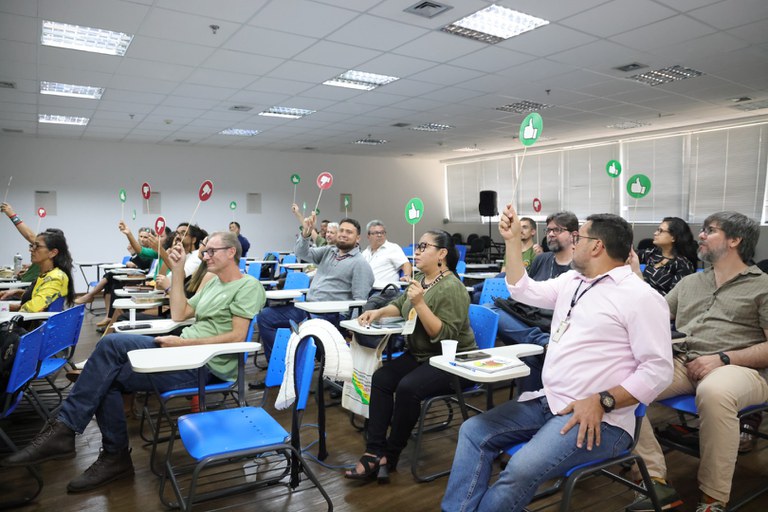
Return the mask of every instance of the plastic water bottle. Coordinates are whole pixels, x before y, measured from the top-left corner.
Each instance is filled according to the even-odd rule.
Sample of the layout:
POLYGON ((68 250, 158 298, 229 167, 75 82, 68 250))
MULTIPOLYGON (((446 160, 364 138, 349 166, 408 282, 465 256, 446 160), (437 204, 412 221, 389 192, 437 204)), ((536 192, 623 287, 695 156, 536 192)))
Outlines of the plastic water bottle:
POLYGON ((22 264, 22 258, 21 254, 17 252, 14 257, 14 274, 18 274, 21 270, 22 264))

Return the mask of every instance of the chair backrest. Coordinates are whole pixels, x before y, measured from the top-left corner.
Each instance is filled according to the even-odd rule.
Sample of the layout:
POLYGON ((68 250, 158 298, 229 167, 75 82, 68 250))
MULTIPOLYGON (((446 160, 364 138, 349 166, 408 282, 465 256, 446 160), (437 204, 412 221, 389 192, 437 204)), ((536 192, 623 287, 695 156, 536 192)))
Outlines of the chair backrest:
POLYGON ((480 349, 485 349, 492 348, 495 344, 498 327, 499 315, 492 310, 479 305, 471 304, 469 307, 469 319, 471 327, 474 333, 476 343, 480 349))
POLYGON ((467 249, 467 245, 461 244, 457 244, 456 247, 458 251, 459 255, 459 261, 461 262, 465 260, 467 249))
POLYGON ((414 244, 410 244, 407 246, 403 247, 403 251, 406 256, 413 256, 414 254, 414 244))
POLYGON ((462 234, 457 232, 458 233, 454 233, 451 235, 455 245, 460 245, 464 243, 463 236, 462 234))
POLYGON ((257 279, 257 280, 260 279, 261 275, 262 264, 260 263, 255 263, 253 262, 248 265, 247 271, 248 275, 250 275, 257 279))
POLYGON ((314 339, 310 337, 300 342, 296 352, 294 364, 294 370, 296 390, 296 408, 301 411, 306 408, 306 403, 308 398, 314 370, 315 355, 317 349, 314 339))
POLYGON ((283 257, 282 262, 284 264, 290 264, 297 263, 297 258, 295 254, 288 254, 283 257))
POLYGON ((309 288, 310 283, 310 279, 309 275, 302 272, 291 272, 286 275, 286 277, 284 285, 284 289, 300 289, 309 288))
POLYGON ((457 263, 456 269, 456 273, 459 274, 459 277, 462 282, 464 281, 464 277, 463 274, 466 273, 466 262, 462 260, 457 263))
POLYGON ((130 255, 126 255, 128 256, 124 256, 122 260, 122 265, 125 265, 130 261, 131 257, 130 255))
POLYGON ((44 326, 42 325, 34 330, 22 336, 18 345, 6 388, 0 391, 0 417, 4 417, 11 413, 19 402, 22 396, 20 392, 37 374, 39 355, 44 339, 44 326))
POLYGON ((67 348, 74 348, 78 342, 84 314, 84 305, 78 305, 67 310, 56 314, 50 317, 44 325, 45 329, 45 334, 43 346, 40 352, 40 360, 50 357, 67 348))
POLYGON ((266 387, 280 386, 282 382, 285 371, 287 346, 291 335, 291 330, 288 328, 278 328, 276 333, 264 383, 266 387))
POLYGON ((65 296, 61 296, 55 300, 48 306, 47 311, 50 312, 60 312, 64 310, 66 298, 65 296))
POLYGON ((510 297, 505 278, 491 278, 484 281, 482 290, 479 301, 479 304, 484 304, 493 303, 495 298, 500 298, 505 299, 510 297))
POLYGON ((241 257, 239 260, 239 268, 241 272, 242 273, 246 273, 246 262, 245 258, 241 257))

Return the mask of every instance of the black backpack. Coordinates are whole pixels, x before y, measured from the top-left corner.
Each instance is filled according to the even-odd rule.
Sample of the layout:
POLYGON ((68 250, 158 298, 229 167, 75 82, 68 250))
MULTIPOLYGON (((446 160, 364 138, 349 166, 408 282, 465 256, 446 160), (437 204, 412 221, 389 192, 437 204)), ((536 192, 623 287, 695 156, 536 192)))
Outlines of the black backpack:
POLYGON ((261 273, 259 279, 264 280, 270 280, 274 278, 275 272, 275 264, 265 262, 269 262, 276 261, 277 259, 274 254, 270 253, 265 255, 264 259, 265 263, 262 263, 261 273))
POLYGON ((19 326, 19 323, 23 321, 22 315, 16 315, 9 320, 0 324, 0 407, 6 402, 6 391, 21 338, 27 331, 19 326))

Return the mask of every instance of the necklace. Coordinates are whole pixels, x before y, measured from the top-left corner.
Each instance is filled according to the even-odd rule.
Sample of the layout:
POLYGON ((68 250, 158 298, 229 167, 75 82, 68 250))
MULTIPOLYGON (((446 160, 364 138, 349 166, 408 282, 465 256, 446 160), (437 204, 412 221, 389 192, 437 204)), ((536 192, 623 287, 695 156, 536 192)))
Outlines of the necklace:
POLYGON ((421 283, 422 288, 426 291, 428 289, 436 284, 444 277, 445 273, 445 271, 440 271, 439 275, 430 283, 426 285, 426 275, 422 278, 421 283))

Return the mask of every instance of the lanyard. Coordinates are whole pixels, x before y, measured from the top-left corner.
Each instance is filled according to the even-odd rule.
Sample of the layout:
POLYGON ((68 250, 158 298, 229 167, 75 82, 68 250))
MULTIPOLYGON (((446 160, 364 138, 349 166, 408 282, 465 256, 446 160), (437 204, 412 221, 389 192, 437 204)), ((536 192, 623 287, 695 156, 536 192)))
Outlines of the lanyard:
POLYGON ((570 318, 572 310, 581 298, 598 283, 602 280, 609 276, 606 274, 594 281, 580 294, 579 293, 580 288, 584 281, 580 281, 578 286, 573 295, 570 306, 565 319, 566 323, 570 318))

